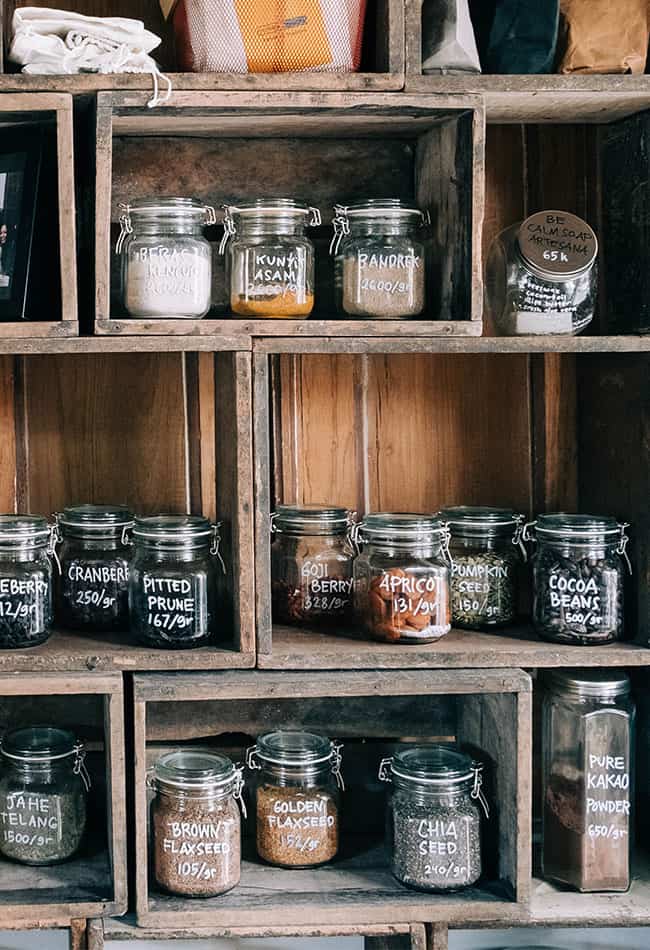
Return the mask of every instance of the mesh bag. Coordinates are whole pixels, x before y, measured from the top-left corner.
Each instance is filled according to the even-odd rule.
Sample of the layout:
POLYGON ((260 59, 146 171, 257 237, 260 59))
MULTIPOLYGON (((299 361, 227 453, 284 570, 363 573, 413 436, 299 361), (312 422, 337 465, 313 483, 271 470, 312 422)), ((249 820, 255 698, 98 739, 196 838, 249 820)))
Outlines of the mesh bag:
POLYGON ((210 72, 260 73, 295 71, 348 72, 358 70, 360 64, 366 0, 179 0, 174 11, 174 27, 179 68, 187 71, 210 72))

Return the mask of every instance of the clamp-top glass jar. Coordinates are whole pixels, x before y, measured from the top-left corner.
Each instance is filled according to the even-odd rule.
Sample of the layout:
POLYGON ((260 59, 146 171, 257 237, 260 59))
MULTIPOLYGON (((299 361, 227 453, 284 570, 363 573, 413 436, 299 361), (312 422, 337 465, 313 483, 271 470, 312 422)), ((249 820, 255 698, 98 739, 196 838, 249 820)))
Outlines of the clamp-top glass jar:
POLYGON ((501 335, 549 334, 554 333, 577 334, 593 320, 597 291, 597 270, 596 261, 598 246, 596 235, 588 224, 573 214, 555 211, 539 212, 501 232, 493 241, 488 257, 486 280, 487 303, 497 333, 501 335))
POLYGON ((584 892, 627 891, 631 883, 630 856, 633 830, 634 750, 635 710, 629 677, 622 672, 603 670, 557 670, 543 673, 542 741, 543 834, 542 869, 544 876, 584 892))
POLYGON ((363 543, 363 551, 354 561, 354 602, 355 610, 365 630, 375 639, 391 642, 416 643, 433 642, 451 630, 451 619, 449 576, 449 528, 436 516, 402 513, 374 513, 365 515, 355 536, 363 543))
POLYGON ((487 817, 488 807, 482 792, 482 766, 464 753, 442 745, 410 745, 380 763, 379 778, 393 784, 388 804, 388 844, 393 874, 403 884, 418 889, 441 892, 453 891, 472 885, 480 878, 482 871, 480 802, 487 817))
POLYGON ((52 556, 54 540, 51 528, 44 517, 27 515, 0 515, 0 648, 18 648, 37 645, 47 640, 50 634, 53 617, 53 575, 52 556))
POLYGON ((123 302, 128 314, 133 317, 202 318, 211 307, 212 249, 204 234, 204 227, 216 223, 215 209, 191 198, 164 197, 142 199, 127 205, 121 205, 120 232, 115 252, 121 254, 123 302))
POLYGON ((260 199, 247 205, 225 207, 224 232, 219 253, 226 253, 226 278, 230 291, 230 305, 233 313, 238 315, 277 318, 296 318, 309 316, 314 306, 314 246, 305 233, 306 226, 320 226, 321 218, 318 209, 306 206, 291 199, 260 199))
POLYGON ((57 517, 58 535, 61 541, 58 553, 60 568, 59 599, 58 607, 61 625, 74 629, 97 630, 129 630, 128 595, 128 575, 132 549, 126 533, 133 527, 133 515, 126 507, 85 504, 66 508, 57 517))
POLYGON ((28 865, 50 865, 64 861, 73 856, 80 846, 86 826, 86 799, 90 781, 84 762, 85 754, 82 743, 68 730, 47 726, 34 726, 14 730, 3 737, 0 747, 2 770, 0 781, 0 852, 3 856, 28 865))
POLYGON ((237 767, 225 756, 201 749, 184 749, 165 754, 156 762, 149 785, 155 790, 151 816, 154 873, 157 884, 167 892, 181 896, 208 897, 225 893, 239 884, 241 863, 241 827, 240 808, 245 812, 242 796, 242 769, 237 767))
POLYGON ((273 542, 271 548, 271 561, 273 622, 288 624, 344 624, 351 620, 354 552, 350 539, 350 533, 353 523, 352 513, 346 508, 315 505, 280 505, 272 517, 273 542))
POLYGON ((517 608, 518 574, 522 560, 526 560, 526 551, 522 538, 524 517, 511 509, 458 506, 441 509, 440 516, 448 525, 450 530, 452 620, 455 626, 470 629, 488 629, 508 625, 515 620, 517 608))
POLYGON ((255 789, 257 849, 260 857, 272 865, 290 868, 317 866, 333 859, 337 853, 339 844, 339 790, 344 788, 341 773, 341 745, 321 736, 304 732, 279 731, 259 736, 256 745, 247 751, 247 766, 257 772, 255 789))
POLYGON ((624 601, 625 563, 629 564, 626 553, 627 537, 624 524, 611 517, 559 513, 541 515, 528 529, 534 528, 537 546, 533 561, 534 606, 533 613, 534 625, 540 636, 551 641, 580 645, 606 643, 622 639, 624 634, 624 601))
POLYGON ((341 313, 352 316, 388 319, 403 317, 414 317, 421 313, 425 304, 425 250, 421 235, 422 228, 428 219, 422 211, 407 205, 398 199, 370 200, 349 206, 335 205, 334 232, 331 249, 335 256, 335 274, 338 306, 341 313))
POLYGON ((133 532, 135 552, 130 571, 129 586, 129 601, 132 632, 137 639, 147 645, 164 648, 181 649, 201 646, 211 640, 215 632, 217 585, 215 557, 219 557, 219 528, 200 516, 157 515, 148 517, 136 517, 133 532))

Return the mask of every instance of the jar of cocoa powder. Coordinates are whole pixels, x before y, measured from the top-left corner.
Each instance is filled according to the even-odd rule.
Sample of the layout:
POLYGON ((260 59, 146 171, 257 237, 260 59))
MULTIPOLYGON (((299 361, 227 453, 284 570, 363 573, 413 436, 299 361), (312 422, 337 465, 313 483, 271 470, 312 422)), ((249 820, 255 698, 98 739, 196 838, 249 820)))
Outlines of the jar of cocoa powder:
POLYGON ((239 883, 241 858, 241 830, 240 807, 245 811, 241 795, 243 787, 242 769, 235 766, 226 756, 200 749, 184 749, 165 754, 156 762, 149 783, 155 794, 151 810, 151 829, 154 873, 157 884, 168 893, 192 897, 209 897, 227 892, 239 883))
POLYGON ((256 773, 255 793, 257 850, 260 857, 269 864, 289 868, 303 868, 321 865, 333 859, 337 853, 339 844, 339 830, 340 790, 344 788, 341 773, 341 745, 321 736, 299 731, 276 731, 259 737, 256 745, 247 751, 247 766, 256 773))
POLYGON ((364 517, 356 534, 364 549, 354 562, 354 606, 361 625, 372 638, 389 642, 422 643, 433 642, 451 630, 449 532, 448 525, 433 515, 403 513, 372 513, 364 517))

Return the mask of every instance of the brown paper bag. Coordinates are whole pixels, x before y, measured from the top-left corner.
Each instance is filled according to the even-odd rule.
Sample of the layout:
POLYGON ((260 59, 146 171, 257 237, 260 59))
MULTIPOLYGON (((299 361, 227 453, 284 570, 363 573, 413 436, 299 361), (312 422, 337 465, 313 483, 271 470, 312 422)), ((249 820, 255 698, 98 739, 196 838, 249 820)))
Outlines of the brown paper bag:
POLYGON ((558 42, 557 73, 644 73, 648 43, 648 0, 560 0, 560 30, 558 42))

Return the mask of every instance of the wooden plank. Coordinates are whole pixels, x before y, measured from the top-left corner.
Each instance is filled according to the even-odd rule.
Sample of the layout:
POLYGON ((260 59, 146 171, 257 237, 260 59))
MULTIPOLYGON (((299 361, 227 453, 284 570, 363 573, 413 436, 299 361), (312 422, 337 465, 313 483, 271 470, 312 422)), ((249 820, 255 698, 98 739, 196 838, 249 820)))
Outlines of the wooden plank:
POLYGON ((4 447, 0 456, 0 508, 7 513, 17 511, 17 478, 18 460, 17 427, 21 422, 16 417, 21 407, 16 386, 15 361, 11 356, 0 357, 0 444, 4 447))
POLYGON ((255 589, 256 645, 258 655, 271 653, 271 612, 270 543, 271 483, 273 476, 271 461, 271 434, 269 376, 269 358, 262 354, 253 354, 253 435, 254 457, 255 554, 255 589))
POLYGON ((79 331, 77 323, 70 319, 58 321, 39 320, 31 319, 20 322, 8 322, 0 324, 0 338, 7 338, 11 340, 22 339, 40 341, 55 340, 78 337, 79 331))
POLYGON ((87 921, 87 946, 86 950, 104 950, 105 943, 104 936, 104 921, 100 917, 87 921))
POLYGON ((107 940, 159 940, 206 939, 223 936, 242 937, 318 937, 371 936, 396 936, 411 933, 411 924, 398 922, 350 924, 341 921, 336 924, 322 925, 291 926, 242 928, 198 928, 185 923, 180 923, 175 927, 161 931, 138 926, 133 916, 129 914, 119 919, 111 919, 104 921, 105 932, 107 940))
POLYGON ((111 215, 112 147, 113 143, 112 118, 112 100, 110 94, 99 92, 96 98, 95 115, 95 138, 96 142, 95 161, 95 233, 94 237, 95 257, 95 325, 102 321, 108 321, 110 314, 110 271, 112 255, 110 222, 111 215))
POLYGON ((58 193, 58 204, 61 289, 61 321, 68 322, 78 333, 77 261, 74 143, 72 98, 69 97, 65 107, 57 110, 57 130, 56 134, 58 193))
POLYGON ((69 938, 69 946, 70 950, 86 950, 87 945, 86 940, 87 920, 77 918, 70 921, 69 938))
MULTIPOLYGON (((381 354, 398 353, 535 353, 552 352, 556 353, 641 352, 650 352, 650 336, 601 336, 587 337, 564 335, 544 336, 457 338, 425 338, 421 337, 344 339, 339 337, 321 337, 309 339, 299 339, 288 337, 273 339, 254 338, 254 348, 257 353, 377 353, 381 354)), ((0 340, 0 353, 3 344, 0 340)))
POLYGON ((421 336, 428 336, 446 338, 453 336, 469 337, 480 336, 481 330, 477 324, 468 320, 352 321, 336 319, 314 319, 303 321, 272 319, 252 321, 206 317, 201 320, 174 319, 158 320, 153 319, 143 320, 127 318, 97 319, 94 332, 99 335, 124 336, 156 335, 164 337, 171 336, 192 336, 195 340, 207 335, 217 338, 221 330, 240 343, 222 349, 245 349, 245 341, 239 341, 239 336, 284 336, 295 334, 297 339, 318 336, 364 337, 368 338, 398 336, 406 332, 421 336))
POLYGON ((533 416, 533 496, 531 510, 535 512, 550 511, 575 511, 578 503, 578 429, 575 357, 570 354, 547 354, 532 357, 531 381, 533 416))
POLYGON ((446 923, 435 923, 428 926, 426 932, 427 946, 429 950, 448 950, 448 929, 446 923))

